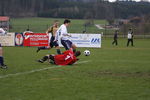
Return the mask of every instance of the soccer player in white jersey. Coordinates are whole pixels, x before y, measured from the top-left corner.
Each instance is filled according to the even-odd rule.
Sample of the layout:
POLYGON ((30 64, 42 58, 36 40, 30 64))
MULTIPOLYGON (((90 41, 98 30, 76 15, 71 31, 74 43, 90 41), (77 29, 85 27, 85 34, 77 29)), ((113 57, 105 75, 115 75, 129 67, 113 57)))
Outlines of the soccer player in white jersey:
POLYGON ((65 21, 64 19, 64 24, 61 25, 57 31, 57 32, 56 36, 55 41, 58 41, 60 38, 61 44, 66 48, 64 49, 69 50, 71 47, 73 50, 73 52, 76 52, 76 45, 71 42, 69 38, 70 37, 72 36, 69 34, 68 35, 67 27, 70 25, 71 21, 67 19, 65 21))
POLYGON ((0 68, 5 69, 8 67, 4 64, 4 59, 2 53, 3 55, 3 52, 1 44, 0 45, 0 68))
MULTIPOLYGON (((7 67, 4 63, 3 52, 2 47, 0 42, 0 68, 6 69, 7 67)), ((0 28, 0 35, 5 35, 6 33, 6 31, 2 28, 0 28)))

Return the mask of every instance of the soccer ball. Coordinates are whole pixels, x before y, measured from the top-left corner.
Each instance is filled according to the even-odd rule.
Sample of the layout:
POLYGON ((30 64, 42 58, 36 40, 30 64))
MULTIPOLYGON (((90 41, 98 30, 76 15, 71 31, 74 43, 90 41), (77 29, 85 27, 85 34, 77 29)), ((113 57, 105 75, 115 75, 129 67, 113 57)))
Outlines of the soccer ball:
POLYGON ((85 56, 89 56, 90 55, 90 51, 89 50, 85 50, 84 53, 85 56))

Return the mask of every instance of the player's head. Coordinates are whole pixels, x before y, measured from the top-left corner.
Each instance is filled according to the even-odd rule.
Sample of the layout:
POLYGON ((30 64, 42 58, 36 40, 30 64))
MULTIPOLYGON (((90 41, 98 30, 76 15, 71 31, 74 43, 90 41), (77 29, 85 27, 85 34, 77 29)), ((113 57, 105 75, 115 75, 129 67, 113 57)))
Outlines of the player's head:
POLYGON ((57 20, 54 21, 54 26, 57 26, 55 27, 59 26, 59 21, 57 20))
POLYGON ((26 31, 30 31, 29 27, 27 30, 26 28, 26 31))
POLYGON ((68 26, 70 26, 68 25, 72 22, 68 19, 65 19, 64 22, 65 25, 68 26))
POLYGON ((81 52, 80 51, 76 51, 75 54, 76 58, 77 57, 81 55, 81 52))

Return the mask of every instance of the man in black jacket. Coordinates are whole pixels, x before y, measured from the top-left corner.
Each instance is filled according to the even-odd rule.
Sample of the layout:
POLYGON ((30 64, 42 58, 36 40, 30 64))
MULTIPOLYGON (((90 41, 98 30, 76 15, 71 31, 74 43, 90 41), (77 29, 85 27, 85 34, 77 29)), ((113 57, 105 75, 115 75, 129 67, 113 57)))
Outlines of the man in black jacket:
POLYGON ((118 44, 118 40, 117 42, 118 36, 118 30, 116 30, 114 34, 114 41, 112 43, 113 46, 115 43, 116 47, 118 44))

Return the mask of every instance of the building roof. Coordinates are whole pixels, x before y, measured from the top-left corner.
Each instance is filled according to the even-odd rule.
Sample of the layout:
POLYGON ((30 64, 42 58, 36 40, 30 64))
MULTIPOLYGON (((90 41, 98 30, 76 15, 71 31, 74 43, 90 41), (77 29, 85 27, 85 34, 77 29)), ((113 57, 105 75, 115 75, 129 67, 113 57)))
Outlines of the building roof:
POLYGON ((0 21, 9 21, 10 18, 6 16, 0 16, 0 21))

